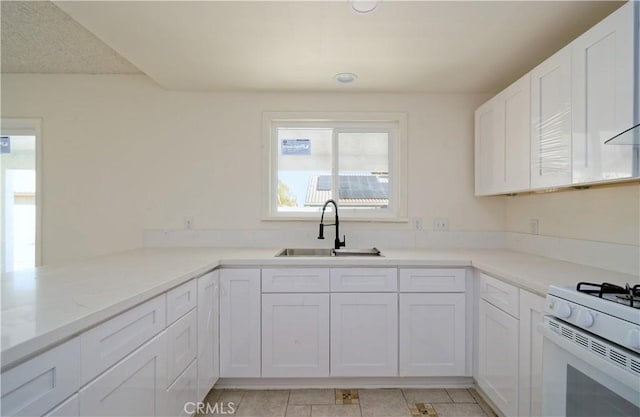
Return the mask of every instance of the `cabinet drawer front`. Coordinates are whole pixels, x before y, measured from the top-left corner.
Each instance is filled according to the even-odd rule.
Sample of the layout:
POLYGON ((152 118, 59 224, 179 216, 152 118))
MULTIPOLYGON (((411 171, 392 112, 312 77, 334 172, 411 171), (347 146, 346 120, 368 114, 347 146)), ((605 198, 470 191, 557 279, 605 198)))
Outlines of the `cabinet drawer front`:
POLYGON ((82 384, 86 383, 114 364, 165 328, 166 320, 165 296, 164 294, 133 308, 85 332, 80 336, 81 342, 82 384))
POLYGON ((285 293, 295 293, 302 292, 306 293, 321 292, 329 292, 329 276, 330 272, 328 268, 321 269, 313 268, 304 268, 292 269, 289 268, 285 269, 262 269, 262 292, 268 293, 272 292, 285 293))
POLYGON ((331 292, 380 292, 397 291, 397 268, 334 268, 330 270, 331 278, 331 292))
POLYGON ((174 416, 185 417, 191 415, 186 412, 191 409, 195 409, 196 405, 188 404, 195 401, 197 393, 197 360, 194 360, 188 367, 167 390, 167 405, 166 416, 174 416))
POLYGON ((162 332, 80 390, 80 416, 153 416, 162 415, 166 407, 166 355, 166 332, 162 332))
POLYGON ((80 338, 74 338, 2 373, 1 380, 2 386, 0 415, 5 416, 25 416, 42 415, 71 395, 81 386, 80 377, 80 364, 78 360, 80 353, 80 338))
POLYGON ((409 268, 407 269, 400 269, 400 291, 405 292, 465 292, 465 269, 459 268, 439 268, 417 269, 409 268))
POLYGON ((167 349, 168 355, 167 382, 166 386, 171 385, 174 381, 189 365, 197 355, 197 311, 193 310, 170 326, 167 330, 167 349))
POLYGON ((519 292, 518 288, 491 277, 483 273, 480 273, 480 292, 481 298, 498 308, 516 318, 519 318, 519 292))
POLYGON ((167 326, 171 324, 195 307, 197 303, 197 280, 193 279, 167 292, 167 326))

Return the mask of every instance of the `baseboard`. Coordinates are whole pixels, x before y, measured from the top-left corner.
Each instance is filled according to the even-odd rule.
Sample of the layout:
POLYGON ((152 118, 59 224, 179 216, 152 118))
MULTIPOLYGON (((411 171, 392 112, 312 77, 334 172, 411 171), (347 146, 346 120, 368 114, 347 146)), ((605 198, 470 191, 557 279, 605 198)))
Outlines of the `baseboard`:
POLYGON ((340 389, 351 388, 370 389, 385 388, 474 388, 473 378, 469 377, 365 377, 358 378, 352 377, 328 377, 326 378, 221 378, 215 385, 215 389, 294 389, 317 388, 336 388, 340 389))

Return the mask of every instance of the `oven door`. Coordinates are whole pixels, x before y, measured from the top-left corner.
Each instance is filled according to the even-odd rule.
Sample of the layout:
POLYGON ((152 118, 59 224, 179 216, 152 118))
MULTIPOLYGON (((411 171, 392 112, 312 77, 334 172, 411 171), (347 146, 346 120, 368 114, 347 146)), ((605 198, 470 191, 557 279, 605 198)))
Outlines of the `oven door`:
POLYGON ((595 416, 620 417, 640 416, 640 367, 635 368, 634 364, 640 366, 640 357, 636 354, 618 347, 579 329, 553 318, 545 317, 541 330, 544 336, 543 356, 543 416, 574 416, 578 417, 595 416), (624 367, 613 362, 611 358, 628 364, 624 367), (624 359, 617 355, 624 354, 624 359))

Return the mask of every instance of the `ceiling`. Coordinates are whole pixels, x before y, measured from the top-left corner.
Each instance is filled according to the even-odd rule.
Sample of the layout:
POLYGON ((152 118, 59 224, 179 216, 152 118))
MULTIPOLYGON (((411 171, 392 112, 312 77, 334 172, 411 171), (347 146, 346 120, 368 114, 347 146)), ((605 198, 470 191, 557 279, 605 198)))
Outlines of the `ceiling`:
POLYGON ((80 1, 54 2, 35 2, 31 7, 20 3, 8 8, 2 0, 2 72, 89 73, 134 73, 140 70, 166 89, 205 91, 495 92, 502 89, 620 6, 624 2, 604 1, 386 1, 372 14, 359 14, 351 10, 347 1, 80 1), (341 86, 333 77, 340 72, 353 72, 359 76, 355 83, 341 86))
POLYGON ((138 69, 115 51, 49 1, 2 1, 0 2, 1 30, 1 67, 3 73, 43 73, 126 74, 141 73, 138 69))

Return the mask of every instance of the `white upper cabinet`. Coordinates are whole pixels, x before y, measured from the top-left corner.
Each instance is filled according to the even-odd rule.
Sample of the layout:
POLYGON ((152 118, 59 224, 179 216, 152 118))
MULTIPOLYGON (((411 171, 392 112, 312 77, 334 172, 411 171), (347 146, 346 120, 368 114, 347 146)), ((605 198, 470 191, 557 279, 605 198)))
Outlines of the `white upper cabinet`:
POLYGON ((572 42, 536 67, 531 72, 478 108, 475 113, 475 195, 492 195, 569 186, 622 179, 640 176, 640 157, 636 146, 605 144, 608 139, 632 127, 640 121, 640 69, 636 63, 640 50, 639 18, 640 6, 638 2, 629 1, 613 13, 572 42))
POLYGON ((478 109, 475 114, 476 195, 483 195, 507 193, 529 189, 529 167, 530 78, 527 74, 478 109))
POLYGON ((572 172, 571 159, 572 155, 571 94, 571 47, 567 46, 555 54, 531 71, 531 188, 535 189, 570 185, 572 181, 572 172))
POLYGON ((476 110, 475 115, 475 195, 488 195, 497 193, 497 179, 501 177, 501 163, 504 159, 504 147, 498 146, 504 142, 504 131, 501 127, 503 123, 503 114, 500 110, 498 97, 494 97, 476 110))
POLYGON ((530 142, 530 76, 528 73, 501 93, 504 111, 504 155, 504 177, 500 188, 500 192, 510 192, 526 190, 530 185, 530 173, 528 168, 530 158, 529 154, 530 142))
POLYGON ((628 145, 604 145, 605 141, 634 125, 634 78, 638 77, 634 64, 634 24, 634 2, 628 2, 602 21, 571 43, 572 60, 573 140, 573 184, 628 178, 633 175, 633 147, 628 145))

